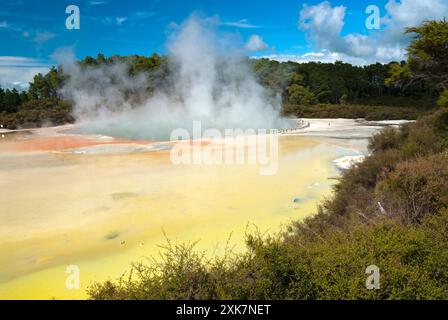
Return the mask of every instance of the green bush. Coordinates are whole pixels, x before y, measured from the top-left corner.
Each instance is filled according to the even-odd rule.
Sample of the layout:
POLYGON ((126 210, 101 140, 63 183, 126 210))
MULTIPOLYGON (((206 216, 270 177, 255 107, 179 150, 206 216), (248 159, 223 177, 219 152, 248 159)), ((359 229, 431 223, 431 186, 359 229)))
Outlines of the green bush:
POLYGON ((408 223, 413 223, 420 222, 423 217, 435 214, 442 208, 448 207, 448 154, 444 153, 439 155, 422 158, 412 161, 408 161, 398 164, 396 170, 383 180, 379 182, 376 188, 376 194, 390 214, 399 216, 402 220, 408 223))
POLYGON ((448 215, 445 211, 432 219, 428 219, 421 227, 410 227, 389 219, 377 220, 374 225, 357 224, 348 232, 336 228, 319 238, 310 238, 296 234, 293 238, 287 240, 277 237, 263 238, 256 234, 247 237, 248 249, 246 253, 225 258, 205 259, 202 252, 197 252, 192 245, 178 245, 166 247, 160 259, 135 266, 130 277, 113 282, 98 283, 90 287, 88 293, 92 299, 448 299, 448 293, 448 215), (380 271, 380 290, 368 290, 365 285, 367 277, 366 268, 370 265, 377 265, 380 271))
POLYGON ((380 133, 373 135, 369 141, 369 145, 368 146, 370 151, 375 152, 384 151, 390 149, 397 149, 400 145, 403 138, 401 131, 393 127, 385 127, 380 133))
POLYGON ((18 112, 10 113, 0 113, 0 124, 9 129, 30 128, 40 127, 44 125, 60 125, 74 122, 74 118, 71 114, 71 107, 67 102, 55 99, 43 99, 39 100, 32 100, 23 104, 18 112))

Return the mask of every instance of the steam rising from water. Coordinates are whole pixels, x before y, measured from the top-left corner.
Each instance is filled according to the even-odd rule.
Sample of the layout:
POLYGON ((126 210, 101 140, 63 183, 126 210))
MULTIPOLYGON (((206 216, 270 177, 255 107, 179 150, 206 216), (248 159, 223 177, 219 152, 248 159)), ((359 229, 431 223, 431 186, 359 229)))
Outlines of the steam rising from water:
POLYGON ((192 129, 193 120, 201 120, 203 128, 215 128, 219 129, 234 128, 274 128, 285 127, 286 121, 279 117, 280 103, 279 99, 268 95, 265 89, 257 82, 248 65, 246 58, 241 50, 236 50, 230 46, 227 38, 217 33, 210 20, 203 20, 190 16, 171 37, 168 43, 168 63, 169 75, 162 85, 158 85, 152 96, 129 96, 129 92, 144 92, 148 84, 148 74, 141 74, 136 77, 130 77, 127 72, 127 66, 120 63, 80 69, 75 63, 63 64, 64 71, 71 76, 60 92, 74 102, 74 114, 82 132, 97 133, 136 139, 167 139, 173 129, 179 128, 192 129))

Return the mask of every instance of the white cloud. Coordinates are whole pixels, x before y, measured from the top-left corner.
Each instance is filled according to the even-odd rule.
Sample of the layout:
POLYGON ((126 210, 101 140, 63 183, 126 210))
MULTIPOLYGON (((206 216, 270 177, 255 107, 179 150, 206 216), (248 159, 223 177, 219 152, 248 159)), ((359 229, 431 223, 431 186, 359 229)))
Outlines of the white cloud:
POLYGON ((156 15, 154 12, 140 11, 138 12, 137 12, 130 17, 131 20, 141 20, 150 18, 156 15))
POLYGON ((310 6, 304 4, 299 17, 299 28, 304 31, 306 31, 310 39, 320 47, 327 48, 339 47, 341 43, 340 38, 340 34, 344 25, 345 12, 346 8, 343 6, 332 7, 328 1, 326 1, 314 6, 310 6))
POLYGON ((402 28, 410 26, 414 26, 427 19, 442 19, 448 14, 448 4, 446 0, 427 0, 423 1, 419 0, 402 0, 398 1, 394 0, 389 0, 385 7, 390 17, 390 24, 395 24, 402 28))
POLYGON ((353 33, 343 36, 341 35, 344 25, 346 7, 342 6, 332 7, 328 0, 314 6, 304 5, 299 16, 299 27, 318 49, 324 49, 328 52, 338 53, 342 57, 353 60, 361 59, 368 63, 381 62, 387 62, 405 59, 405 49, 410 37, 403 34, 405 27, 417 25, 425 20, 440 19, 448 15, 448 3, 444 0, 428 0, 424 1, 418 0, 389 0, 385 7, 386 13, 381 20, 383 29, 371 32, 367 35, 353 33))
POLYGON ((105 1, 90 1, 90 3, 88 3, 92 6, 99 5, 107 4, 109 2, 105 1))
POLYGON ((9 27, 8 23, 5 21, 0 21, 0 28, 5 28, 9 27))
POLYGON ((268 48, 268 46, 259 35, 258 35, 255 34, 250 36, 245 46, 245 49, 249 51, 260 51, 264 50, 268 48))
POLYGON ((259 28, 262 26, 255 25, 248 23, 247 19, 242 19, 238 21, 227 21, 221 22, 221 25, 234 27, 241 28, 248 28, 246 29, 255 28, 259 28))
POLYGON ((128 16, 121 16, 113 17, 109 16, 103 17, 87 17, 93 21, 97 21, 106 25, 121 25, 125 22, 135 21, 139 21, 143 20, 148 19, 156 15, 156 13, 147 11, 140 11, 132 14, 128 16))
POLYGON ((41 60, 23 57, 11 56, 0 56, 0 86, 6 88, 10 88, 14 87, 20 89, 26 89, 29 83, 38 72, 44 74, 49 71, 49 66, 46 62, 41 60))
POLYGON ((409 40, 410 36, 404 36, 403 32, 406 27, 415 26, 426 20, 440 20, 447 16, 448 16, 448 2, 445 0, 427 0, 423 1, 417 0, 402 0, 398 2, 395 0, 389 0, 385 6, 387 13, 382 19, 382 21, 385 26, 385 36, 383 42, 386 42, 390 44, 397 42, 405 46, 409 40))
POLYGON ((333 63, 337 61, 342 61, 356 65, 366 65, 370 63, 362 58, 350 56, 342 53, 334 52, 326 50, 320 50, 322 51, 309 52, 302 55, 297 55, 277 54, 267 55, 259 57, 252 57, 255 58, 266 58, 277 61, 282 62, 287 62, 289 61, 301 63, 312 62, 333 63))
POLYGON ((119 26, 120 25, 128 19, 127 17, 118 17, 116 18, 116 22, 119 26))
POLYGON ((56 35, 50 32, 37 32, 34 38, 33 37, 33 42, 35 42, 38 46, 42 45, 46 42, 54 38, 55 38, 56 35))
POLYGON ((175 30, 179 28, 180 27, 179 24, 173 21, 171 22, 167 25, 167 28, 171 30, 175 30))

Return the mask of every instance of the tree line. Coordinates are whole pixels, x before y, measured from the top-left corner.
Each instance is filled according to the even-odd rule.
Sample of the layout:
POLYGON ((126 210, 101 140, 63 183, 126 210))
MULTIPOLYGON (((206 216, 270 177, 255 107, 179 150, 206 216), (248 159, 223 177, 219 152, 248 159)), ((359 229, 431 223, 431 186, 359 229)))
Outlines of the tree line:
POLYGON ((415 99, 422 100, 429 105, 433 103, 438 94, 437 90, 432 84, 419 81, 405 87, 397 87, 391 82, 387 82, 396 65, 407 64, 403 61, 384 64, 378 63, 365 66, 356 66, 339 61, 331 63, 310 62, 306 63, 286 62, 279 62, 267 59, 255 59, 252 63, 260 82, 268 88, 281 93, 283 105, 295 108, 305 105, 310 105, 319 103, 338 104, 345 104, 349 103, 362 104, 378 101, 385 103, 394 104, 400 98, 408 105, 415 103, 415 99))
MULTIPOLYGON (((274 95, 279 95, 282 101, 283 113, 301 116, 326 116, 331 115, 347 117, 363 116, 366 105, 371 107, 378 117, 385 118, 418 114, 420 108, 424 109, 435 106, 437 101, 440 106, 448 105, 448 56, 446 44, 448 40, 448 22, 444 21, 427 21, 416 27, 406 29, 406 33, 412 33, 414 38, 408 48, 408 61, 392 62, 385 64, 377 63, 364 66, 356 66, 339 61, 332 63, 308 62, 309 63, 280 62, 264 58, 258 59, 248 59, 249 64, 260 83, 274 95), (405 110, 397 114, 397 109, 383 108, 387 106, 412 108, 411 114, 405 110)), ((68 114, 60 117, 60 122, 70 118, 70 101, 62 101, 59 91, 68 76, 64 72, 63 67, 51 67, 47 74, 37 74, 30 83, 27 91, 19 92, 15 89, 0 89, 0 121, 5 122, 9 118, 8 127, 14 127, 22 123, 12 115, 42 109, 50 107, 60 113, 66 112, 68 114)), ((88 56, 76 63, 82 68, 90 68, 118 63, 127 63, 129 76, 146 75, 148 85, 145 89, 149 95, 158 87, 163 85, 169 74, 168 57, 155 54, 147 57, 138 55, 105 57, 101 52, 96 58, 88 56)))

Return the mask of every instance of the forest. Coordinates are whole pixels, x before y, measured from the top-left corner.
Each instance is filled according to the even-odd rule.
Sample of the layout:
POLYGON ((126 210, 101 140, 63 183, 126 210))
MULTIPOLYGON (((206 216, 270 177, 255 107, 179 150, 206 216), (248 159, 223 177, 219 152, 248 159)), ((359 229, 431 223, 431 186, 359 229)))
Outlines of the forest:
MULTIPOLYGON (((332 63, 308 62, 309 63, 280 62, 263 58, 247 58, 247 62, 258 80, 271 94, 281 97, 282 113, 286 115, 316 118, 364 118, 371 120, 396 119, 414 119, 431 111, 438 105, 445 105, 448 95, 443 77, 446 73, 445 55, 438 60, 425 57, 431 61, 420 62, 422 48, 410 46, 408 60, 384 64, 378 63, 365 66, 356 66, 339 61, 332 63), (421 71, 430 65, 431 70, 421 71)), ((63 99, 60 90, 68 76, 64 72, 62 66, 51 68, 46 75, 36 74, 27 91, 19 92, 15 89, 0 89, 0 123, 5 127, 10 129, 34 127, 45 125, 58 125, 75 121, 71 113, 71 101, 63 99)), ((126 63, 130 77, 144 74, 147 79, 146 94, 151 94, 155 88, 162 85, 170 73, 167 62, 169 57, 154 54, 150 56, 114 56, 106 57, 99 53, 96 58, 88 56, 76 63, 82 68, 121 63, 126 63)), ((433 39, 425 33, 432 28, 439 30, 446 28, 446 22, 437 22, 433 21, 419 27, 411 28, 405 31, 416 35, 416 40, 421 34, 424 50, 433 39)), ((440 50, 433 54, 439 55, 441 50, 445 50, 442 42, 432 50, 440 50)), ((419 41, 414 41, 415 46, 419 41)))

